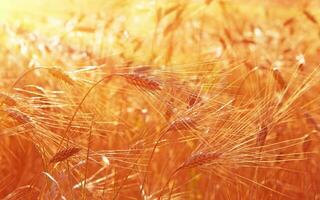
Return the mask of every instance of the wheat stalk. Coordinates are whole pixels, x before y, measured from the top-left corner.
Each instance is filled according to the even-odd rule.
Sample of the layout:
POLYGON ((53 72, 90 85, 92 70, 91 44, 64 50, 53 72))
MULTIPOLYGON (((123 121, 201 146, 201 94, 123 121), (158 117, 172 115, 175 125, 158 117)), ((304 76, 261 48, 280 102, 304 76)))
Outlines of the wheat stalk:
POLYGON ((26 186, 22 186, 18 187, 12 192, 2 199, 5 200, 13 200, 34 199, 38 199, 38 198, 40 194, 40 190, 37 188, 31 185, 24 185, 26 186))

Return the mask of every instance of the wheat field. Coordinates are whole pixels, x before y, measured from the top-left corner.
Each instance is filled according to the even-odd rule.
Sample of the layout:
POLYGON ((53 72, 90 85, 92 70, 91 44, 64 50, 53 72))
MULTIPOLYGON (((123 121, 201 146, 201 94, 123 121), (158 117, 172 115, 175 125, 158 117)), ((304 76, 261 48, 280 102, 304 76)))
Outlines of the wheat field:
POLYGON ((257 200, 320 199, 320 67, 320 2, 316 0, 281 1, 235 0, 61 0, 54 1, 11 0, 0 3, 0 171, 0 199, 11 200, 72 200, 83 199, 87 200, 132 199, 152 200, 156 199, 169 200, 253 199, 257 200))

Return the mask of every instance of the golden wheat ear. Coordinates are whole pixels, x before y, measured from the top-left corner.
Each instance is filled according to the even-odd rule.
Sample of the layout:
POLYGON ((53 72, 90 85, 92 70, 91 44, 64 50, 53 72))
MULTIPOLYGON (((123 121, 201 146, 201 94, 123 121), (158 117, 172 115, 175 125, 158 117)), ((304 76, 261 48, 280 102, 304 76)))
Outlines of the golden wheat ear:
POLYGON ((54 77, 65 82, 66 83, 70 85, 74 85, 75 82, 74 81, 70 76, 61 69, 57 67, 50 67, 52 68, 48 68, 48 72, 54 77))
POLYGON ((278 84, 280 89, 283 90, 285 90, 287 86, 287 84, 282 75, 280 71, 278 70, 280 69, 274 68, 272 72, 273 72, 273 76, 275 80, 276 80, 278 84))
POLYGON ((221 157, 222 153, 216 152, 211 152, 203 153, 205 152, 202 152, 191 155, 189 158, 187 158, 180 168, 191 168, 199 166, 210 163, 211 162, 221 157))
POLYGON ((197 93, 193 93, 189 95, 188 100, 188 104, 190 108, 194 106, 202 101, 202 99, 199 92, 197 93))
POLYGON ((320 132, 320 126, 316 120, 310 113, 306 112, 304 112, 304 116, 306 120, 306 121, 315 131, 320 132))
POLYGON ((8 108, 4 110, 7 114, 8 116, 21 124, 33 123, 31 122, 33 122, 31 117, 17 109, 13 108, 8 108))
POLYGON ((308 20, 313 23, 317 25, 319 24, 317 20, 314 15, 309 12, 310 11, 304 10, 303 13, 308 20))
POLYGON ((263 146, 265 143, 267 137, 268 131, 268 130, 267 126, 263 125, 260 128, 259 132, 257 134, 256 141, 256 145, 259 146, 263 146))
POLYGON ((120 76, 124 77, 129 84, 142 88, 153 91, 160 90, 161 90, 161 86, 159 82, 148 77, 144 75, 132 73, 133 74, 121 74, 120 76))
POLYGON ((16 106, 17 104, 16 100, 12 97, 4 93, 0 93, 0 102, 2 102, 7 105, 10 106, 16 106))
POLYGON ((63 161, 77 154, 81 149, 82 148, 72 147, 70 148, 69 148, 62 150, 58 152, 50 159, 49 163, 55 163, 63 161))

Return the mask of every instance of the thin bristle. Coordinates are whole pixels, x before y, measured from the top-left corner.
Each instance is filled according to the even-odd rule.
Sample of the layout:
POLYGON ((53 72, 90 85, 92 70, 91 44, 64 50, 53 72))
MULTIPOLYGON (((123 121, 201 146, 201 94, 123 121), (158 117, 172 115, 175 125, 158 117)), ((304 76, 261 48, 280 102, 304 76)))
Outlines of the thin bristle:
POLYGON ((29 185, 25 186, 22 186, 17 188, 9 194, 4 198, 2 199, 5 200, 15 200, 34 199, 38 199, 40 193, 39 189, 33 186, 29 185))
POLYGON ((35 85, 27 85, 23 87, 23 89, 34 92, 35 94, 44 95, 45 95, 45 91, 42 87, 35 85))
POLYGON ((168 128, 168 131, 179 131, 188 130, 197 129, 197 125, 195 121, 191 118, 190 117, 187 117, 183 118, 173 121, 168 128))

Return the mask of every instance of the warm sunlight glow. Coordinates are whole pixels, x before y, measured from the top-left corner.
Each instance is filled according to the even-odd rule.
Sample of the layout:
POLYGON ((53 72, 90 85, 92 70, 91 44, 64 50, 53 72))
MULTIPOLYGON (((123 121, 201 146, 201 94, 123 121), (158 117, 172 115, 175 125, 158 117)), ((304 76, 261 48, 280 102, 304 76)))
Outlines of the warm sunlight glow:
POLYGON ((250 0, 28 0, 3 0, 0 6, 0 199, 9 200, 128 200, 132 199, 155 200, 251 200, 284 199, 309 200, 320 199, 320 94, 320 2, 316 0, 272 0, 268 1, 250 0))

